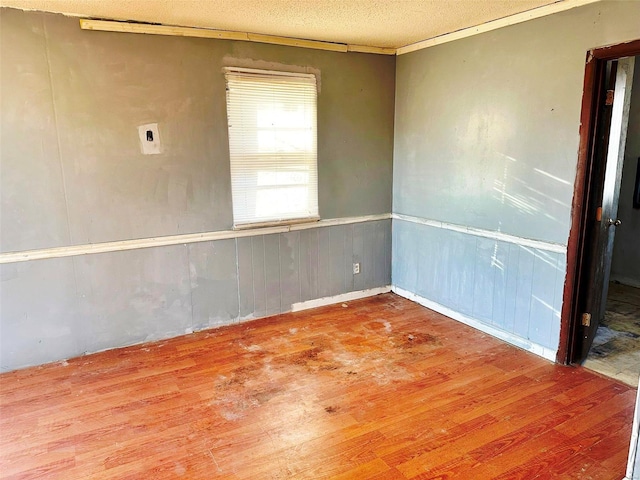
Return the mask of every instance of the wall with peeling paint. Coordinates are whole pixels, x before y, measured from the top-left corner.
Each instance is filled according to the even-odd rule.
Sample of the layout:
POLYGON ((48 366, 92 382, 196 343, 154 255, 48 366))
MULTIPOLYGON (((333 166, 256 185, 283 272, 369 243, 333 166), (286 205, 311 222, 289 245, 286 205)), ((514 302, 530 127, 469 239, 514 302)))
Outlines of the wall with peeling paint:
MULTIPOLYGON (((232 223, 225 94, 223 67, 228 65, 315 72, 318 76, 318 155, 320 216, 326 219, 390 213, 394 108, 395 57, 322 51, 245 42, 81 31, 77 19, 56 15, 0 9, 0 86, 2 90, 0 172, 0 252, 6 252, 231 229, 232 223), (164 153, 145 156, 140 153, 137 126, 157 121, 164 153)), ((391 221, 385 220, 279 234, 0 265, 0 303, 1 313, 0 368, 6 370, 22 367, 290 310, 291 303, 390 284, 391 221), (361 261, 362 274, 352 275, 352 261, 361 261)))
POLYGON ((634 77, 625 150, 625 156, 622 175, 618 213, 617 217, 622 221, 622 225, 616 229, 611 271, 611 279, 632 286, 640 287, 640 209, 633 209, 633 199, 638 163, 640 156, 640 57, 636 57, 634 77))
POLYGON ((579 137, 579 123, 586 51, 592 48, 639 38, 640 2, 601 2, 400 56, 397 61, 393 212, 432 223, 430 228, 394 218, 393 284, 497 330, 552 350, 557 349, 566 255, 553 253, 567 244, 579 137), (533 249, 521 244, 520 239, 540 241, 541 249, 533 249), (507 244, 497 237, 507 235, 507 244))

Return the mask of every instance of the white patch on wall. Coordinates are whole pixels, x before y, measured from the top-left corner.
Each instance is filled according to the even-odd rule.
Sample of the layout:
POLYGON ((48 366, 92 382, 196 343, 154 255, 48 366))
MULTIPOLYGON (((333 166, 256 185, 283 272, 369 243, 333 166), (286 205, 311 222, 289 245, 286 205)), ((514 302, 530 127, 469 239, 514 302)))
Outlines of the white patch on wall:
POLYGON ((138 128, 139 137, 141 145, 141 153, 147 155, 158 154, 162 153, 162 146, 160 140, 158 125, 157 123, 140 125, 138 128))

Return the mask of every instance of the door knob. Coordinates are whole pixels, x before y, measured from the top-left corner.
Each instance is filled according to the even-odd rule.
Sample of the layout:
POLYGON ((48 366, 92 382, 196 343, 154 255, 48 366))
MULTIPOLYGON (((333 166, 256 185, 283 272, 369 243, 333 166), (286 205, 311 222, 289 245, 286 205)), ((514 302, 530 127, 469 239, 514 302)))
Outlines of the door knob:
POLYGON ((609 219, 608 222, 609 225, 616 226, 620 226, 622 222, 618 219, 609 219))

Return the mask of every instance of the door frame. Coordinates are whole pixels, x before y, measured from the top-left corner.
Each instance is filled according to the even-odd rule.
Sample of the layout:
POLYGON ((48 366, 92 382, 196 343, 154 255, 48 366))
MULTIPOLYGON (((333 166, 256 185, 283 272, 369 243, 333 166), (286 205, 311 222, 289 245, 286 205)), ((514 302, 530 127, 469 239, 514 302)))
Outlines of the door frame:
POLYGON ((581 312, 578 311, 579 299, 581 295, 580 286, 587 269, 584 262, 587 244, 586 232, 589 196, 594 179, 593 177, 592 152, 594 146, 597 108, 601 90, 601 73, 606 66, 607 61, 629 56, 640 56, 640 39, 624 43, 592 49, 587 53, 586 60, 580 122, 578 158, 572 204, 570 232, 567 247, 567 267, 563 295, 564 300, 562 305, 559 346, 556 357, 557 362, 563 364, 571 363, 577 343, 577 337, 580 331, 580 320, 581 312))

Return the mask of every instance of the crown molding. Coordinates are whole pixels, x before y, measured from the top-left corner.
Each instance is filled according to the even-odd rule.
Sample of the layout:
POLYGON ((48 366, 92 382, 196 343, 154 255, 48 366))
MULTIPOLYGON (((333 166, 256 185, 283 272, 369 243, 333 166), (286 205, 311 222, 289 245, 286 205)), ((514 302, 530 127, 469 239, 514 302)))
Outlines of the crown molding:
POLYGON ((80 28, 84 30, 157 35, 192 37, 255 42, 339 52, 353 52, 392 55, 396 54, 396 48, 388 48, 319 41, 244 32, 217 30, 202 28, 161 25, 119 21, 88 19, 82 18, 80 22, 80 28))
POLYGON ((472 36, 516 24, 568 10, 593 3, 599 2, 602 0, 560 0, 554 3, 533 9, 517 14, 505 17, 475 26, 463 29, 431 38, 401 47, 396 50, 396 55, 401 55, 472 36))

